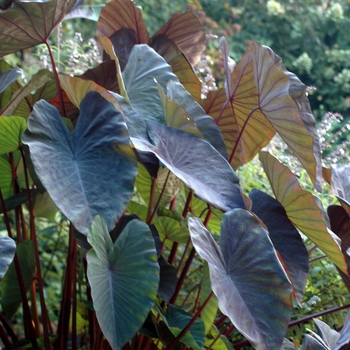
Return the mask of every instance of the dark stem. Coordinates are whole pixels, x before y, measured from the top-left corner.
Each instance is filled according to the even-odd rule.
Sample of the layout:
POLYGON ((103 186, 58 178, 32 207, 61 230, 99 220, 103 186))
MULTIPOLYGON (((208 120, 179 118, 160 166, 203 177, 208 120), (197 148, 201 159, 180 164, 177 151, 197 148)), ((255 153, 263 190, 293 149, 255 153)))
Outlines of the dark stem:
POLYGON ((45 45, 47 46, 50 58, 53 72, 57 89, 60 106, 62 115, 65 117, 67 117, 66 111, 65 109, 64 102, 62 94, 61 87, 58 75, 57 68, 52 51, 49 43, 45 39, 45 45))
POLYGON ((152 215, 152 210, 154 202, 155 195, 157 182, 157 178, 152 178, 152 184, 150 192, 150 199, 148 209, 147 218, 146 222, 150 224, 151 223, 150 219, 152 215))
POLYGON ((32 201, 30 191, 26 161, 23 150, 21 149, 22 158, 24 167, 24 171, 26 187, 28 203, 28 208, 30 216, 30 228, 31 238, 33 241, 37 271, 38 291, 39 289, 40 303, 42 316, 42 320, 44 335, 44 342, 47 349, 51 348, 50 347, 49 329, 48 326, 50 323, 45 302, 44 291, 44 285, 42 275, 39 251, 38 242, 36 234, 35 219, 34 217, 32 201))
POLYGON ((18 342, 18 338, 17 336, 12 329, 10 325, 2 313, 1 311, 0 314, 0 320, 6 330, 8 334, 11 338, 13 342, 18 342))

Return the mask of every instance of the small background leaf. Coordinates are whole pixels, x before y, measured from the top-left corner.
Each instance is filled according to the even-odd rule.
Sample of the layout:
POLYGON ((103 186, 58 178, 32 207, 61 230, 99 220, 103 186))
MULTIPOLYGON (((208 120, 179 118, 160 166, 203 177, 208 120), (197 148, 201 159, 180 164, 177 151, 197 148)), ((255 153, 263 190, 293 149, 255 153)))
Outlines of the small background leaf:
POLYGON ((6 272, 14 257, 16 249, 16 245, 13 239, 9 237, 5 236, 0 236, 0 280, 3 278, 6 273, 6 272))

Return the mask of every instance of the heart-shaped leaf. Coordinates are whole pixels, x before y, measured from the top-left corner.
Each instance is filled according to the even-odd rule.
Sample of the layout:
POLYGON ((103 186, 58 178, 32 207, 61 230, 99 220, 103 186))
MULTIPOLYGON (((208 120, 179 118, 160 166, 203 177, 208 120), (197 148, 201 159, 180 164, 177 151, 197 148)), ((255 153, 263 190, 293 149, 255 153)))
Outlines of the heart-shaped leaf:
POLYGON ((309 268, 308 257, 308 253, 299 233, 288 218, 285 210, 281 204, 275 199, 261 191, 255 189, 250 192, 249 196, 253 202, 252 210, 264 223, 267 227, 272 243, 281 256, 289 277, 293 286, 296 300, 301 304, 305 290, 309 268))
POLYGON ((42 100, 37 103, 31 116, 28 121, 28 128, 23 137, 23 142, 30 147, 30 154, 34 164, 36 172, 55 203, 80 232, 87 233, 95 215, 103 213, 111 229, 115 221, 123 212, 132 195, 137 168, 135 156, 131 149, 127 128, 120 113, 97 92, 90 91, 82 101, 80 105, 80 117, 73 133, 69 132, 59 115, 58 110, 42 100))
POLYGON ((0 52, 0 57, 15 52, 38 45, 47 41, 52 32, 55 28, 71 10, 75 4, 77 0, 53 0, 45 2, 18 2, 6 11, 0 13, 0 39, 1 43, 0 52))
POLYGON ((211 144, 191 134, 178 130, 153 122, 148 122, 148 134, 153 143, 132 137, 132 141, 138 150, 154 153, 160 161, 190 188, 194 190, 197 196, 212 205, 224 211, 239 207, 243 209, 244 205, 239 184, 239 179, 225 159, 215 150, 211 144))
POLYGON ((224 214, 221 228, 220 245, 219 247, 209 232, 198 218, 189 218, 189 225, 192 242, 198 253, 209 265, 212 288, 218 299, 219 307, 223 314, 227 315, 236 327, 251 343, 257 350, 268 349, 279 349, 282 344, 292 312, 291 293, 292 289, 289 281, 283 269, 267 233, 258 222, 248 211, 241 209, 235 209, 224 214))
POLYGON ((12 152, 18 149, 21 145, 21 141, 22 135, 26 128, 26 122, 24 118, 12 116, 11 117, 3 116, 0 119, 0 155, 12 152))
MULTIPOLYGON (((19 284, 19 280, 17 274, 14 262, 12 262, 8 270, 1 283, 2 306, 4 313, 8 319, 11 319, 18 309, 22 302, 22 296, 19 284)), ((18 257, 19 264, 23 280, 24 285, 26 292, 30 287, 34 278, 34 273, 36 269, 36 266, 33 241, 27 240, 29 241, 22 241, 17 247, 16 253, 18 257)))
POLYGON ((0 236, 0 280, 3 278, 6 273, 6 272, 14 257, 16 249, 16 245, 13 239, 9 237, 5 236, 0 236))
POLYGON ((121 349, 123 345, 133 337, 136 332, 140 329, 155 301, 159 282, 159 268, 154 240, 148 225, 138 220, 132 220, 125 227, 114 244, 109 234, 107 224, 101 216, 97 216, 94 220, 88 235, 88 240, 93 249, 88 252, 87 257, 88 265, 87 274, 91 289, 92 297, 98 320, 102 330, 113 349, 121 349))
POLYGON ((346 273, 348 270, 344 256, 335 240, 329 232, 323 219, 323 215, 321 210, 316 203, 314 198, 310 192, 303 190, 292 172, 275 158, 267 152, 260 152, 259 158, 261 162, 277 200, 281 203, 285 210, 290 221, 303 233, 319 247, 335 264, 339 268, 346 273))

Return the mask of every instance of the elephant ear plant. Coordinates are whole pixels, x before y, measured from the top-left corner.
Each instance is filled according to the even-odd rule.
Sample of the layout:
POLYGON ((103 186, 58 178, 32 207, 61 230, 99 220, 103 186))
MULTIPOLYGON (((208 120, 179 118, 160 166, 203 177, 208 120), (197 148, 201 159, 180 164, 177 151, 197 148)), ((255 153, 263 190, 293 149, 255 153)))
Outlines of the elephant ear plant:
MULTIPOLYGON (((74 1, 52 0, 47 2, 18 0, 0 14, 1 56, 43 43, 49 48, 53 74, 47 70, 39 71, 26 86, 18 80, 20 71, 0 61, 0 193, 3 230, 0 237, 0 338, 5 348, 88 349, 233 349, 244 345, 233 344, 231 333, 236 328, 255 349, 291 348, 285 337, 295 305, 302 304, 309 268, 309 257, 304 242, 309 239, 335 264, 348 287, 350 190, 348 178, 349 164, 322 169, 320 147, 305 87, 293 73, 287 71, 281 60, 270 48, 251 42, 241 60, 233 70, 229 63, 229 48, 225 39, 220 39, 226 78, 224 87, 201 96, 201 83, 193 69, 205 48, 205 29, 193 12, 176 13, 150 38, 140 11, 131 0, 112 0, 101 10, 97 24, 97 36, 108 58, 80 76, 58 74, 48 39, 53 30, 74 7, 72 19, 82 13, 89 18, 89 7, 77 7, 74 1), (68 232, 69 241, 65 266, 59 309, 51 310, 48 301, 51 289, 41 268, 44 243, 36 233, 44 215, 52 230, 68 232), (329 207, 329 219, 314 196, 302 188, 293 172, 272 154, 262 150, 277 133, 308 174, 316 190, 322 190, 322 173, 331 185, 342 206, 329 207), (275 198, 257 188, 246 194, 235 171, 258 155, 275 198), (12 321, 21 319, 21 331, 12 321), (66 219, 53 221, 58 212, 66 219)), ((350 340, 349 334, 344 332, 334 340, 323 348, 339 349, 350 340)), ((349 316, 343 329, 349 329, 349 316)), ((54 257, 57 251, 44 252, 54 257)))

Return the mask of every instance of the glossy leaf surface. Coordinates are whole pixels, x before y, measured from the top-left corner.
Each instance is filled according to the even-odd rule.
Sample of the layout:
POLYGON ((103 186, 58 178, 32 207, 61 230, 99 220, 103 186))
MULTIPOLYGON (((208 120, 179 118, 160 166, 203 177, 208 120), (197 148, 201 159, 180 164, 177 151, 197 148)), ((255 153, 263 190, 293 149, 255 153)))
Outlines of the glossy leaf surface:
POLYGON ((308 258, 308 253, 299 233, 288 218, 285 210, 281 204, 275 199, 259 190, 252 190, 249 195, 253 202, 252 210, 264 223, 267 227, 270 238, 274 246, 281 256, 289 277, 292 283, 294 289, 296 300, 301 303, 304 295, 309 267, 308 258))
POLYGON ((287 167, 282 164, 275 158, 267 152, 260 152, 259 158, 262 163, 265 172, 268 178, 276 198, 280 202, 284 208, 290 221, 303 233, 311 240, 343 271, 347 274, 347 267, 344 256, 341 251, 339 246, 328 231, 321 210, 316 203, 311 193, 302 189, 293 173, 287 167))
POLYGON ((14 257, 16 249, 16 245, 13 239, 9 237, 5 236, 0 236, 0 280, 3 278, 6 273, 6 272, 14 257))
POLYGON ((23 142, 29 145, 31 157, 35 167, 36 172, 55 203, 80 232, 87 234, 95 214, 104 214, 110 228, 121 214, 129 201, 132 194, 137 169, 135 157, 129 145, 129 138, 126 126, 120 113, 98 93, 91 90, 82 101, 80 107, 80 117, 73 133, 69 132, 60 117, 56 109, 44 101, 37 103, 33 112, 28 121, 28 129, 23 137, 23 142))
POLYGON ((0 119, 0 155, 12 152, 18 149, 21 145, 21 141, 22 135, 26 128, 26 122, 24 118, 12 116, 11 117, 3 116, 0 119))
POLYGON ((132 138, 132 141, 138 150, 154 153, 161 162, 179 178, 191 189, 193 189, 198 197, 218 208, 225 211, 239 207, 244 207, 239 184, 239 179, 225 159, 207 142, 190 134, 152 122, 148 122, 148 135, 154 144, 140 139, 132 138))
POLYGON ((124 344, 131 339, 141 327, 147 316, 156 298, 159 280, 159 268, 154 241, 149 227, 144 223, 138 220, 133 220, 127 224, 113 245, 106 223, 102 216, 97 216, 94 220, 87 239, 93 248, 87 255, 88 267, 87 274, 91 289, 92 297, 98 320, 102 330, 113 349, 121 349, 124 344))
MULTIPOLYGON (((1 283, 2 305, 4 313, 8 319, 11 319, 18 309, 22 302, 22 297, 19 285, 19 282, 14 262, 13 261, 1 283)), ((33 281, 36 266, 33 241, 27 240, 29 241, 22 241, 17 247, 17 251, 16 251, 18 258, 25 289, 27 292, 33 281)))
POLYGON ((220 310, 229 317, 231 321, 236 327, 251 343, 257 349, 278 349, 282 344, 292 312, 291 293, 292 289, 266 231, 248 211, 240 209, 235 209, 224 214, 221 228, 220 247, 198 218, 189 218, 189 226, 192 241, 199 255, 209 263, 210 277, 213 291, 218 299, 220 310))
POLYGON ((26 2, 17 3, 6 11, 0 13, 0 39, 1 43, 0 52, 0 57, 21 50, 32 47, 45 42, 49 37, 54 29, 63 19, 66 14, 72 9, 77 0, 52 0, 45 2, 26 2))

